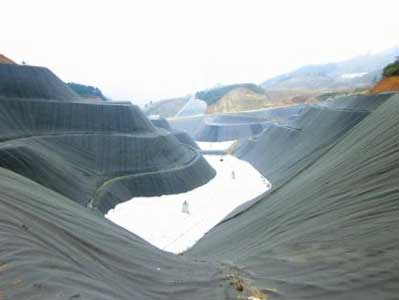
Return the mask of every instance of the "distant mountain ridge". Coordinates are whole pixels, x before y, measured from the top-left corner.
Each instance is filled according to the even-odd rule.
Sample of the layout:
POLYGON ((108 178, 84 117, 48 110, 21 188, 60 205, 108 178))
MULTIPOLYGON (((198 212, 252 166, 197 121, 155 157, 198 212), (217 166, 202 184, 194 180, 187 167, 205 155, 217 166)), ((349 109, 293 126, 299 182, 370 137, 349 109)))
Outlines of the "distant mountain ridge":
MULTIPOLYGON (((235 112, 303 103, 309 103, 318 102, 339 95, 349 95, 363 93, 367 93, 381 78, 383 68, 394 61, 399 54, 399 46, 384 51, 371 54, 361 55, 339 62, 314 65, 306 65, 293 71, 270 78, 259 85, 252 83, 242 83, 219 86, 196 92, 195 97, 207 103, 207 113, 218 113, 235 112)), ((164 117, 173 117, 186 103, 189 98, 175 98, 152 103, 146 107, 146 114, 158 114, 164 117)))
POLYGON ((261 85, 266 91, 294 89, 297 90, 307 90, 311 89, 326 90, 332 90, 352 88, 367 87, 371 86, 380 78, 382 69, 389 63, 393 61, 395 57, 399 55, 399 47, 395 47, 378 53, 357 56, 341 62, 316 65, 307 65, 288 73, 277 76, 263 82, 261 85))
MULTIPOLYGON (((196 92, 192 98, 195 99, 206 104, 205 111, 208 113, 217 113, 234 112, 257 109, 271 106, 273 105, 263 89, 259 86, 253 83, 241 83, 237 84, 219 86, 196 92)), ((190 97, 183 97, 181 98, 167 99, 147 104, 144 109, 147 115, 159 115, 166 118, 177 116, 182 108, 186 107, 190 97)), ((197 106, 193 114, 198 114, 199 111, 197 106)))

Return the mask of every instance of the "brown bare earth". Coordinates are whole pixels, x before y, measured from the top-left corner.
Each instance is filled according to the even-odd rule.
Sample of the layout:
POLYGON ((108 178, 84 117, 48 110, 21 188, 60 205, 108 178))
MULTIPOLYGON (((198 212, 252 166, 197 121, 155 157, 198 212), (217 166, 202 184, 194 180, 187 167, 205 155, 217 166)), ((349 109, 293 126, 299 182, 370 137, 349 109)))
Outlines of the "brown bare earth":
POLYGON ((268 91, 264 94, 257 93, 245 88, 238 88, 231 91, 225 95, 214 104, 208 105, 207 114, 237 112, 267 108, 280 107, 303 103, 312 103, 320 101, 316 97, 323 93, 319 91, 285 90, 281 91, 268 91))
POLYGON ((380 80, 370 91, 371 94, 381 93, 384 92, 399 91, 399 76, 393 76, 391 77, 385 77, 380 80))
POLYGON ((216 113, 237 112, 241 111, 258 109, 267 107, 271 104, 267 96, 268 95, 258 93, 246 88, 237 88, 232 90, 225 95, 214 104, 212 105, 208 105, 207 113, 216 113))
POLYGON ((0 55, 0 63, 3 64, 16 64, 15 62, 5 56, 1 54, 0 55))

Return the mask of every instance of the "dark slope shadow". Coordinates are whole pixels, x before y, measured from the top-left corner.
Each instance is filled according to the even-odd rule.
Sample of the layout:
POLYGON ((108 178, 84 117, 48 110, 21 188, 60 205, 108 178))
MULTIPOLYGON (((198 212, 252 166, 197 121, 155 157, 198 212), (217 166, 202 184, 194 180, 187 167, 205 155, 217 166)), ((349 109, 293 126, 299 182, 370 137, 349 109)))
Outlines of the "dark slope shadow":
POLYGON ((187 253, 188 257, 206 257, 211 260, 228 262, 238 269, 237 273, 249 278, 254 286, 262 287, 265 293, 270 292, 271 298, 287 299, 395 299, 399 293, 398 261, 399 257, 399 240, 396 235, 399 230, 399 212, 398 208, 399 192, 399 122, 397 117, 399 112, 399 96, 394 96, 362 121, 337 144, 311 166, 270 194, 263 197, 255 205, 235 214, 214 228, 187 253))

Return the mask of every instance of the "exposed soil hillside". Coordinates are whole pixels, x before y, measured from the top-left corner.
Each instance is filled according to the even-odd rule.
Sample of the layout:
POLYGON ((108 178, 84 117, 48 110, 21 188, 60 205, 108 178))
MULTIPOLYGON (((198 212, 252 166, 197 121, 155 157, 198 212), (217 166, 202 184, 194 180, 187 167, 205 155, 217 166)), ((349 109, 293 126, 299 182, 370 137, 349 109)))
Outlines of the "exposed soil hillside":
POLYGON ((16 64, 15 62, 5 56, 1 54, 0 55, 0 63, 3 64, 16 64))
POLYGON ((206 90, 200 91, 196 93, 196 97, 206 102, 209 106, 213 105, 219 101, 219 100, 232 91, 240 88, 248 90, 258 94, 264 94, 264 90, 262 88, 255 84, 251 83, 241 83, 239 84, 235 84, 217 87, 206 90))
POLYGON ((241 87, 230 91, 222 97, 215 103, 211 105, 208 105, 208 113, 214 113, 235 112, 258 109, 270 106, 270 102, 267 96, 263 93, 258 93, 252 90, 245 88, 241 87))
POLYGON ((374 94, 383 92, 398 91, 399 91, 399 76, 393 76, 389 77, 385 77, 380 80, 370 91, 370 93, 374 94))

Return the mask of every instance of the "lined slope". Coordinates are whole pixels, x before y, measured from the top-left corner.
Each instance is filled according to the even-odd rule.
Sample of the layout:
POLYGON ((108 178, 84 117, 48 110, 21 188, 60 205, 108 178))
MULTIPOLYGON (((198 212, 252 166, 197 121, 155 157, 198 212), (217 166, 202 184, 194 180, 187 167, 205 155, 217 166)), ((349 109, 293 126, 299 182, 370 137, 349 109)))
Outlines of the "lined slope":
POLYGON ((270 122, 284 124, 293 122, 305 108, 305 105, 293 105, 291 106, 256 110, 237 113, 221 114, 209 116, 198 116, 168 119, 172 128, 177 130, 186 132, 195 139, 202 135, 206 140, 207 136, 207 132, 213 132, 213 139, 216 140, 221 138, 225 139, 223 132, 232 132, 228 135, 234 140, 260 134, 259 127, 255 124, 260 124, 264 127, 268 127, 270 122), (231 123, 237 123, 238 127, 236 131, 233 127, 224 128, 233 124, 231 123), (253 129, 249 128, 249 123, 253 123, 255 125, 253 129), (242 132, 242 128, 244 128, 244 134, 238 134, 234 132, 242 132))
POLYGON ((199 141, 208 142, 216 142, 231 141, 253 136, 258 134, 262 132, 265 121, 255 118, 246 116, 234 115, 219 115, 217 116, 204 118, 201 124, 198 128, 195 133, 195 140, 199 141))
POLYGON ((61 194, 86 207, 90 207, 105 213, 119 203, 137 196, 155 196, 186 192, 206 183, 215 176, 215 172, 194 147, 180 142, 173 132, 157 129, 144 115, 138 107, 125 104, 76 102, 66 85, 47 69, 19 66, 15 69, 9 69, 0 64, 0 72, 8 80, 4 83, 0 81, 0 85, 8 88, 0 91, 0 167, 11 170, 61 194))
POLYGON ((150 118, 151 121, 154 126, 161 128, 173 133, 173 135, 177 138, 180 143, 187 145, 195 149, 199 150, 199 146, 196 143, 190 136, 187 132, 172 129, 169 123, 165 118, 161 118, 161 117, 156 118, 152 117, 154 118, 150 118))
POLYGON ((69 101, 82 101, 82 99, 48 69, 46 68, 12 64, 0 64, 0 97, 12 98, 37 99, 69 101))
POLYGON ((104 213, 117 204, 137 196, 151 196, 184 192, 206 183, 214 176, 214 171, 202 157, 193 148, 180 143, 173 133, 157 131, 136 106, 128 105, 110 105, 20 100, 0 100, 0 119, 2 142, 0 146, 0 166, 12 170, 60 193, 85 206, 92 206, 104 213))
POLYGON ((164 299, 184 299, 195 294, 195 299, 223 299, 225 293, 221 273, 216 264, 192 262, 181 257, 170 255, 155 248, 148 243, 102 217, 97 215, 64 197, 29 180, 7 170, 0 168, 0 238, 1 242, 0 255, 0 298, 11 300, 23 299, 38 300, 71 299, 99 300, 164 299))
POLYGON ((136 107, 128 105, 74 103, 62 86, 54 88, 27 80, 22 86, 25 74, 6 85, 11 89, 0 90, 0 299, 52 300, 57 299, 182 299, 293 299, 361 300, 396 299, 399 292, 399 205, 399 95, 343 98, 306 109, 289 127, 269 127, 251 148, 245 142, 237 149, 271 179, 274 188, 270 192, 239 208, 207 234, 198 244, 182 256, 173 256, 156 249, 141 239, 108 221, 90 206, 104 213, 115 204, 135 196, 181 192, 199 185, 210 179, 214 174, 195 149, 178 141, 172 132, 155 128, 136 107))
POLYGON ((271 181, 274 186, 281 184, 282 181, 287 181, 317 160, 332 147, 354 126, 378 106, 392 96, 392 94, 384 94, 386 95, 368 96, 352 96, 342 97, 329 101, 323 103, 323 106, 318 105, 305 108, 296 120, 289 124, 289 126, 269 124, 263 133, 255 140, 243 140, 236 146, 235 155, 242 159, 249 161, 252 164, 267 178, 271 181))
MULTIPOLYGON (((272 192, 259 198, 255 205, 239 210, 211 231, 187 254, 191 257, 205 257, 218 261, 227 261, 238 277, 261 289, 273 299, 395 299, 399 293, 399 279, 398 275, 399 247, 399 209, 398 205, 399 193, 399 123, 397 118, 399 111, 399 96, 395 95, 358 124, 342 139, 330 148, 312 165, 302 168, 301 172, 293 171, 291 179, 273 188, 272 192)), ((298 159, 301 165, 307 160, 306 156, 298 159)))

